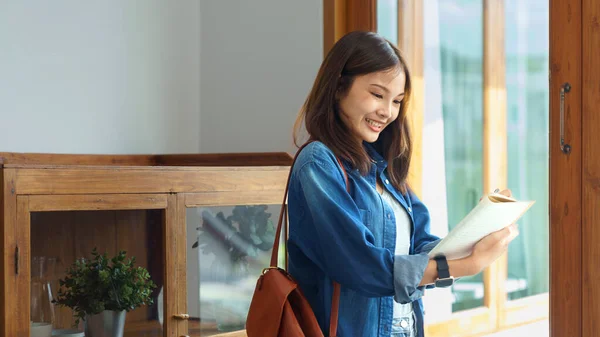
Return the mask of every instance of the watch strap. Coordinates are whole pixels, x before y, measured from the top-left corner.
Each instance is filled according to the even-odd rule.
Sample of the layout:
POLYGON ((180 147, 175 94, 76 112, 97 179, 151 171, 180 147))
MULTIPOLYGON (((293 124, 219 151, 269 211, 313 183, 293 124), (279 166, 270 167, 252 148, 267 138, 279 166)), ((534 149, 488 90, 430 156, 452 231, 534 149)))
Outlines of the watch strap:
POLYGON ((447 260, 445 256, 441 255, 439 255, 434 258, 437 264, 437 266, 438 278, 442 279, 449 278, 450 276, 449 268, 447 260))

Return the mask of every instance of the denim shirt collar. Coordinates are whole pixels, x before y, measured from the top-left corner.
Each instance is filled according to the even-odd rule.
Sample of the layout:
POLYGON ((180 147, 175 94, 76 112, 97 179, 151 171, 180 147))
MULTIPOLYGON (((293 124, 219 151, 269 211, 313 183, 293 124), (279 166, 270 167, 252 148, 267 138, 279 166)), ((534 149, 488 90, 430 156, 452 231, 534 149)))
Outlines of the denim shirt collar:
MULTIPOLYGON (((374 179, 379 174, 385 171, 388 165, 387 161, 384 158, 375 148, 373 144, 363 141, 363 147, 371 159, 371 166, 369 175, 374 179)), ((351 166, 350 161, 343 159, 341 161, 348 172, 357 171, 357 169, 351 166)))
POLYGON ((372 143, 363 142, 363 146, 368 154, 374 162, 374 163, 377 167, 378 172, 382 172, 383 171, 387 168, 388 164, 381 154, 377 151, 372 143))

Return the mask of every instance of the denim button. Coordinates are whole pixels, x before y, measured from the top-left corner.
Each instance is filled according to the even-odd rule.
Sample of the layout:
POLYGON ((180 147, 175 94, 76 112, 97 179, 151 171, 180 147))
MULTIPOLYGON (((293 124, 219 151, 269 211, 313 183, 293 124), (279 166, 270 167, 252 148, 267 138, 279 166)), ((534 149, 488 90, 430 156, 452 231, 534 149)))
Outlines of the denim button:
POLYGON ((389 214, 387 214, 387 218, 390 219, 391 219, 391 215, 389 214))
POLYGON ((403 328, 407 328, 409 324, 408 323, 406 319, 402 319, 400 325, 403 328))
POLYGON ((389 180, 387 178, 385 181, 386 184, 389 184, 389 180))
POLYGON ((408 207, 408 212, 411 213, 412 212, 412 208, 410 207, 408 207))

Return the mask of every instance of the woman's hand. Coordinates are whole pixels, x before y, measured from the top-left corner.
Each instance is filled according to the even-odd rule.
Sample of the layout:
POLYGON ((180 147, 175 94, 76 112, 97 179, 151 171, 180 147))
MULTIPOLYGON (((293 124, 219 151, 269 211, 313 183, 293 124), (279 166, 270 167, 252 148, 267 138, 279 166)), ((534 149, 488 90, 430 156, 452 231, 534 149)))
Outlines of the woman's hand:
POLYGON ((513 224, 505 228, 490 234, 479 241, 475 246, 469 259, 471 260, 475 269, 472 274, 476 274, 480 272, 492 263, 506 251, 510 242, 518 236, 519 232, 516 224, 513 224))
MULTIPOLYGON (((448 264, 451 276, 458 278, 477 274, 492 263, 506 251, 509 244, 519 233, 516 223, 505 228, 490 234, 479 241, 475 246, 471 255, 464 258, 453 260, 448 260, 448 264)), ((437 264, 433 259, 429 261, 420 284, 422 286, 434 283, 437 278, 437 264)), ((510 190, 504 190, 498 193, 511 197, 513 196, 510 190)))
MULTIPOLYGON (((505 228, 490 234, 479 241, 474 248, 472 254, 469 258, 473 264, 475 274, 480 272, 492 263, 506 251, 510 242, 516 238, 519 234, 518 226, 515 223, 505 228)), ((511 197, 512 197, 511 191, 507 189, 498 193, 511 197)))

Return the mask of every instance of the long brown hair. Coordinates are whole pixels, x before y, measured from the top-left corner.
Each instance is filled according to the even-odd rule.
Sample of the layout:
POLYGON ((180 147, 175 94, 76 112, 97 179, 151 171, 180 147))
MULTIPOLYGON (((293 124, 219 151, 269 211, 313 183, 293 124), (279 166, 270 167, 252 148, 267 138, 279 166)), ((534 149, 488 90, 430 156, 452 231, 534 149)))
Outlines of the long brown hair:
POLYGON ((377 141, 373 144, 375 148, 388 162, 388 173, 392 184, 403 193, 407 192, 406 180, 409 168, 412 150, 412 144, 407 117, 407 109, 411 94, 411 80, 406 61, 397 47, 376 33, 360 31, 354 31, 341 38, 331 49, 322 63, 312 88, 295 122, 293 135, 295 144, 299 145, 299 133, 303 121, 311 140, 321 141, 333 151, 335 155, 346 160, 363 175, 367 174, 371 166, 371 159, 363 147, 353 141, 349 130, 341 118, 337 97, 342 97, 347 94, 356 76, 382 71, 403 71, 405 76, 405 95, 400 106, 398 118, 382 131, 377 141))

